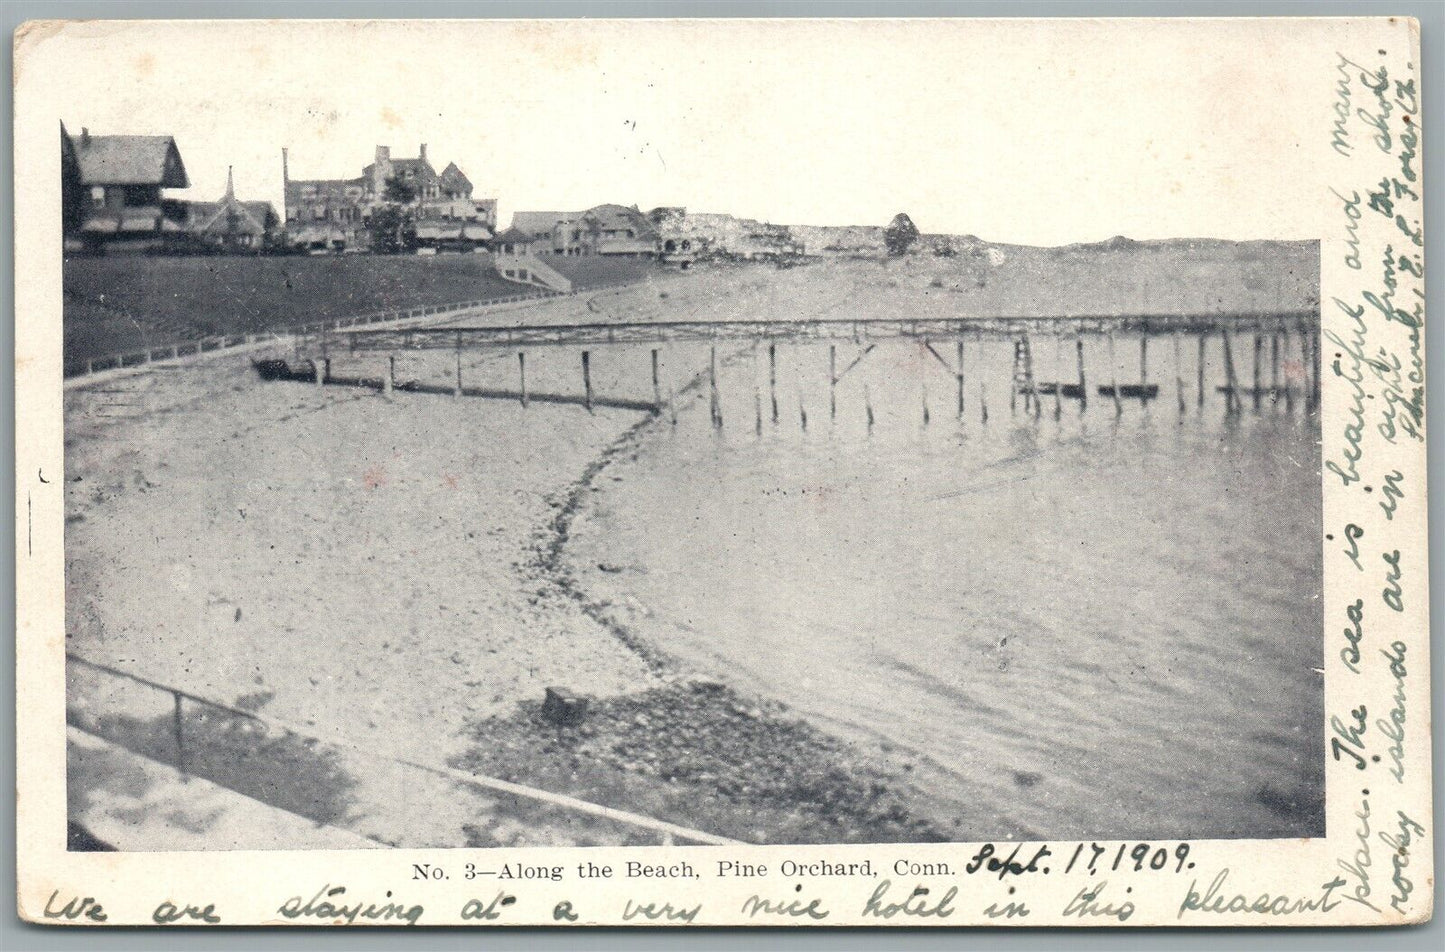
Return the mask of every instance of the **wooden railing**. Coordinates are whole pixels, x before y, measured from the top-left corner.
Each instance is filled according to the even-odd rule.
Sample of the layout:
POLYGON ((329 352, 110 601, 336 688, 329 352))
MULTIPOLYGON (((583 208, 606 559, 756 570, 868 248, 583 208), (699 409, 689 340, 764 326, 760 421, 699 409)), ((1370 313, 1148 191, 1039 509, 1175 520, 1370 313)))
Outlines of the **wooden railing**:
POLYGON ((558 292, 539 288, 530 292, 491 298, 389 311, 377 312, 289 326, 275 330, 243 334, 217 335, 147 347, 96 357, 65 360, 63 371, 66 379, 82 378, 106 370, 139 367, 156 362, 262 343, 316 335, 349 328, 388 323, 425 316, 447 314, 482 307, 545 299, 560 296, 558 292))
MULTIPOLYGON (((220 702, 67 652, 67 662, 115 681, 124 681, 170 697, 169 740, 161 745, 169 751, 158 750, 155 742, 133 752, 158 760, 171 757, 170 764, 183 775, 190 774, 196 761, 201 760, 197 741, 188 736, 187 726, 197 722, 187 715, 192 708, 243 722, 266 737, 272 737, 272 731, 293 737, 311 751, 317 744, 440 776, 457 782, 529 801, 541 807, 554 808, 650 832, 665 846, 679 842, 726 846, 736 841, 662 820, 507 781, 447 767, 383 755, 358 742, 323 736, 315 732, 303 730, 280 720, 220 702)), ((123 747, 127 746, 123 737, 106 735, 105 717, 97 718, 90 712, 67 708, 67 720, 72 726, 123 747)), ((253 771, 261 766, 256 756, 247 756, 244 767, 253 771)))

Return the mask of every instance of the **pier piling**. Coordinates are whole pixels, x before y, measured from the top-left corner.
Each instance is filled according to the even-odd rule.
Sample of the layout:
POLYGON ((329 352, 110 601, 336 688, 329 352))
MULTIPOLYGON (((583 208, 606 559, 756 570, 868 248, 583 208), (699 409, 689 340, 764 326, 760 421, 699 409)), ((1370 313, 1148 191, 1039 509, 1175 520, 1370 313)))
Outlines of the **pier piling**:
POLYGON ((713 427, 719 429, 722 425, 722 421, 717 376, 717 363, 716 346, 714 345, 710 350, 709 376, 710 398, 710 416, 713 427))
POLYGON ((1028 398, 1032 403, 1035 421, 1041 416, 1041 402, 1038 394, 1036 377, 1032 354, 1032 345, 1026 333, 1024 339, 1026 351, 1025 355, 1027 390, 1028 398))
POLYGON ((1280 381, 1279 376, 1279 337, 1277 333, 1271 333, 1270 338, 1270 387, 1272 403, 1278 401, 1280 381))
POLYGON ((1110 377, 1114 407, 1116 411, 1116 416, 1122 415, 1122 406, 1120 392, 1117 377, 1117 365, 1114 334, 1110 331, 1107 335, 1107 347, 1109 363, 1110 377))
POLYGON ((779 420, 779 413, 777 393, 777 376, 776 343, 769 342, 769 378, 771 409, 771 421, 775 426, 779 420))
POLYGON ((965 408, 964 346, 962 338, 957 341, 956 383, 957 387, 957 412, 959 420, 963 419, 965 408))
POLYGON ((863 391, 867 424, 870 433, 875 421, 869 386, 865 383, 863 387, 863 391))
POLYGON ((1226 373, 1227 413, 1237 413, 1240 408, 1240 401, 1238 395, 1238 383, 1232 353, 1232 348, 1230 334, 1226 328, 1220 328, 1226 373))
POLYGON ((1140 405, 1147 408, 1148 360, 1148 327, 1146 326, 1141 330, 1140 343, 1140 405))
POLYGON ((1206 355, 1207 333, 1201 332, 1198 339, 1197 360, 1197 407, 1202 410, 1205 400, 1205 371, 1206 355))
POLYGON ((389 355, 385 372, 383 379, 383 392, 388 395, 392 393, 394 387, 395 367, 395 359, 394 355, 389 355))
POLYGON ((1176 329, 1172 334, 1172 338, 1176 376, 1176 391, 1179 414, 1183 417, 1186 407, 1183 389, 1182 346, 1180 332, 1176 329))
POLYGON ((659 360, 659 351, 656 347, 651 350, 651 367, 652 383, 654 395, 654 402, 659 413, 661 412, 662 404, 660 381, 659 360))
POLYGON ((1252 398, 1254 412, 1258 412, 1261 407, 1262 385, 1261 357, 1263 340, 1260 332, 1255 332, 1253 340, 1253 363, 1252 386, 1252 398))
POLYGON ((1084 345, 1081 334, 1075 334, 1078 385, 1080 396, 1080 413, 1082 414, 1086 408, 1088 400, 1086 376, 1084 345))
POLYGON ((1061 334, 1055 336, 1055 353, 1054 416, 1055 420, 1061 419, 1061 399, 1063 387, 1064 371, 1065 364, 1063 346, 1063 338, 1061 334))
POLYGON ((528 396, 526 374, 525 352, 519 350, 518 354, 519 376, 519 389, 521 405, 525 409, 528 405, 528 396))
POLYGON ((585 406, 589 413, 593 412, 593 392, 590 369, 590 353, 584 350, 581 353, 585 406))

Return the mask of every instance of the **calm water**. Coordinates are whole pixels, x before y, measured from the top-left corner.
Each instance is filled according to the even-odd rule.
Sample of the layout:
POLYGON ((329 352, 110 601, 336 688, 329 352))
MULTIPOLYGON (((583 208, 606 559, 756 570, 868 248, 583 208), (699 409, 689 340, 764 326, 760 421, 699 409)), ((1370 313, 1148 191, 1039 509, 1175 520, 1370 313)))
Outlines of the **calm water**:
MULTIPOLYGON (((724 428, 710 428, 706 385, 679 401, 678 423, 648 436, 637 454, 605 469, 571 550, 589 589, 633 609, 648 637, 688 664, 789 704, 841 733, 877 737, 920 764, 921 793, 956 821, 958 835, 1171 837, 1319 835, 1323 830, 1320 494, 1317 419, 1279 399, 1229 418, 1214 386, 1224 378, 1218 337, 1208 343, 1205 406, 1197 406, 1195 340, 1185 337, 1178 369, 1186 408, 1180 417, 1172 341, 1149 345, 1150 380, 1161 384, 1161 398, 1147 405, 1091 395, 1088 406, 1044 396, 1040 417, 1009 408, 1010 343, 967 344, 965 414, 958 420, 955 380, 934 356, 910 341, 882 344, 845 377, 830 421, 826 346, 779 347, 779 422, 771 421, 766 349, 731 353, 720 377, 724 428), (981 423, 981 380, 990 420, 981 423)), ((1037 378, 1076 380, 1073 346, 1034 340, 1037 378)), ((670 348, 664 358, 664 394, 707 363, 705 349, 670 348)), ((1120 384, 1139 381, 1139 342, 1119 337, 1113 367, 1120 384)), ((1111 378, 1105 341, 1089 339, 1089 390, 1111 378)), ((1243 334, 1233 348, 1237 371, 1247 387, 1252 353, 1243 334)), ((645 372, 628 364, 615 375, 632 389, 645 372)), ((860 349, 839 346, 840 371, 860 349)), ((1270 382, 1270 350, 1265 341, 1263 380, 1270 382)), ((1278 373, 1298 375, 1286 353, 1278 373)))

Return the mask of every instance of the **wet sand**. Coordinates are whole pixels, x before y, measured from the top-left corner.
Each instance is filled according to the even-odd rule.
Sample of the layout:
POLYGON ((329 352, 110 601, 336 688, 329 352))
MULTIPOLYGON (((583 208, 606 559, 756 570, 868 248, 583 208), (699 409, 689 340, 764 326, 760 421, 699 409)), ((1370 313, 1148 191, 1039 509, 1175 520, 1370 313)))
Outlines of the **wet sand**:
MULTIPOLYGON (((701 796, 661 796, 677 782, 615 763, 604 782, 580 780, 539 745, 511 745, 517 756, 504 763, 485 755, 510 733, 525 736, 548 685, 603 699, 677 688, 690 672, 665 663, 666 647, 629 642, 558 572, 557 547, 565 542, 564 508, 587 491, 606 452, 651 416, 633 411, 497 401, 257 380, 248 355, 174 366, 66 394, 67 645, 89 659, 213 700, 362 744, 380 753, 440 764, 467 763, 565 793, 625 796, 624 810, 651 803, 684 825, 706 819, 687 805, 701 796)), ((783 295, 771 270, 746 269, 696 273, 482 318, 507 323, 692 316, 726 307, 740 318, 783 295)), ((868 753, 800 728, 751 763, 715 763, 703 786, 742 773, 786 775, 798 761, 800 744, 834 767, 855 758, 858 769, 839 772, 870 789, 889 786, 868 753)), ((598 360, 597 388, 650 397, 650 382, 628 364, 598 360)), ((538 389, 578 389, 571 362, 539 355, 533 374, 538 389)), ((450 355, 423 357, 399 367, 399 375, 442 381, 453 371, 450 355)), ((128 692, 91 687, 71 705, 94 716, 128 692)), ((724 690, 704 707, 709 718, 762 709, 724 690)), ((779 822, 801 839, 866 837, 825 822, 811 836, 796 819, 779 822)), ((480 358, 466 367, 469 383, 506 370, 506 358, 480 358)), ((684 392, 699 365, 669 366, 669 388, 684 392)), ((876 809, 896 836, 905 817, 892 801, 876 809)), ((660 739, 680 726, 659 720, 650 732, 664 752, 676 746, 660 739)), ((738 829, 751 838, 772 838, 777 829, 738 829)))
MULTIPOLYGON (((471 769, 743 839, 766 841, 925 840, 951 836, 958 815, 934 803, 949 777, 912 752, 789 709, 748 682, 682 662, 646 605, 618 585, 594 585, 596 573, 618 580, 646 565, 575 565, 570 543, 580 513, 607 515, 608 490, 669 420, 636 411, 494 400, 258 381, 247 358, 218 358, 67 394, 67 635, 70 648, 95 661, 397 756, 471 769), (544 689, 557 684, 594 699, 595 717, 575 733, 546 725, 538 715, 544 689)), ((962 299, 932 286, 933 263, 833 262, 791 270, 751 267, 702 271, 450 324, 956 315, 962 299)), ((596 349, 591 370, 599 395, 651 400, 646 346, 596 349)), ((580 392, 576 349, 539 347, 528 354, 527 379, 535 392, 580 392)), ((663 356, 664 395, 675 394, 684 414, 707 398, 695 386, 707 349, 669 345, 663 356)), ((398 380, 445 384, 456 373, 450 352, 421 352, 398 359, 398 380)), ((515 354, 468 358, 466 385, 507 389, 517 382, 515 354)), ((385 356, 336 359, 337 375, 376 375, 385 356)), ((1001 805, 975 814, 981 827, 1010 830, 1001 805)), ((108 699, 88 692, 71 703, 102 708, 108 699)), ((751 428, 746 409, 731 414, 729 426, 751 428)))

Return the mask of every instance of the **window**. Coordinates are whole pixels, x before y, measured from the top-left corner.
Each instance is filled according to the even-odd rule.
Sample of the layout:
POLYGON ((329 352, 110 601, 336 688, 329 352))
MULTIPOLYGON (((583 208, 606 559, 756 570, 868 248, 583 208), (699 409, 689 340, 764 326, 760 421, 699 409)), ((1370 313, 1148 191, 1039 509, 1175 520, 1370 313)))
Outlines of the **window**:
POLYGON ((93 207, 98 208, 104 207, 105 201, 105 190, 103 186, 91 186, 90 193, 91 203, 93 207))

